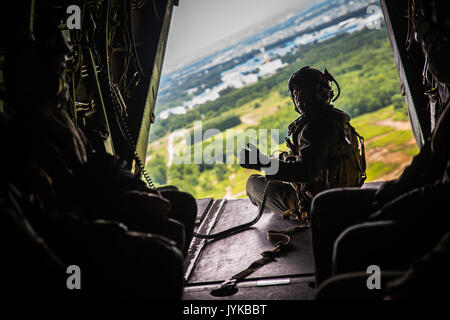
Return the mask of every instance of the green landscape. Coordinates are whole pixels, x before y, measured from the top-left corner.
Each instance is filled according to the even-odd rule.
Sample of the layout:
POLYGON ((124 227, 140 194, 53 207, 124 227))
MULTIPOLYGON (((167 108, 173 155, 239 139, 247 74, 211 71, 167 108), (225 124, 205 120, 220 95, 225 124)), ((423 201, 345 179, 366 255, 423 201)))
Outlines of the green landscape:
POLYGON ((364 30, 350 34, 341 35, 324 42, 302 46, 296 54, 284 56, 282 61, 289 64, 273 75, 240 89, 229 89, 222 93, 219 99, 201 105, 183 115, 175 115, 152 125, 146 161, 146 168, 157 186, 168 185, 175 185, 199 198, 211 197, 218 198, 235 198, 246 197, 245 186, 248 176, 256 171, 244 169, 237 164, 225 164, 223 160, 212 163, 190 164, 176 164, 169 159, 169 146, 174 146, 174 153, 187 153, 187 148, 191 148, 190 157, 194 160, 198 148, 222 151, 224 157, 235 157, 238 151, 236 146, 229 146, 222 142, 248 129, 278 129, 280 133, 278 139, 269 138, 259 141, 259 148, 270 150, 287 150, 283 139, 287 132, 287 126, 299 116, 294 110, 286 88, 287 80, 291 73, 303 66, 308 65, 321 69, 327 68, 340 84, 342 93, 334 106, 351 114, 353 125, 366 140, 366 150, 368 182, 392 179, 397 177, 418 151, 410 127, 405 102, 400 93, 400 84, 386 29, 377 30, 364 30), (189 133, 193 136, 194 122, 202 120, 202 132, 214 128, 219 130, 216 135, 198 140, 185 141, 182 135, 189 133), (171 135, 175 130, 182 130, 179 136, 171 135))

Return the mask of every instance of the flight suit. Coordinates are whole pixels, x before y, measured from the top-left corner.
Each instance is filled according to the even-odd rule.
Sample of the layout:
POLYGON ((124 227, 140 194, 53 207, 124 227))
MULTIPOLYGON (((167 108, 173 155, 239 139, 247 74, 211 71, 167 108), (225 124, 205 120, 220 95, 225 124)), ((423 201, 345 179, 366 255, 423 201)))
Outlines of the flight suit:
POLYGON ((246 188, 248 196, 252 203, 259 206, 262 200, 264 189, 267 181, 271 182, 267 191, 268 195, 266 203, 266 208, 276 213, 284 215, 308 211, 312 198, 321 191, 331 188, 360 186, 362 182, 360 156, 358 152, 358 142, 354 140, 351 130, 355 130, 349 125, 350 117, 344 112, 329 105, 324 108, 311 108, 311 112, 300 117, 289 126, 289 134, 293 136, 293 141, 290 152, 281 154, 279 158, 272 161, 277 161, 278 171, 273 174, 266 173, 265 177, 261 175, 253 175, 248 179, 246 188))

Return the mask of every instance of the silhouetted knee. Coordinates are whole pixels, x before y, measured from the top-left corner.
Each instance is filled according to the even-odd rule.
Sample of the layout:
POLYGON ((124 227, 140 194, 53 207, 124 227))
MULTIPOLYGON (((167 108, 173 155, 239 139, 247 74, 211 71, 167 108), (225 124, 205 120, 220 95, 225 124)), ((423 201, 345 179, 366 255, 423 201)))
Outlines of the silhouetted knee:
POLYGON ((263 181, 265 185, 265 179, 262 175, 256 174, 252 174, 248 179, 246 185, 246 193, 248 197, 253 204, 257 204, 259 197, 260 199, 262 195, 261 184, 263 181))

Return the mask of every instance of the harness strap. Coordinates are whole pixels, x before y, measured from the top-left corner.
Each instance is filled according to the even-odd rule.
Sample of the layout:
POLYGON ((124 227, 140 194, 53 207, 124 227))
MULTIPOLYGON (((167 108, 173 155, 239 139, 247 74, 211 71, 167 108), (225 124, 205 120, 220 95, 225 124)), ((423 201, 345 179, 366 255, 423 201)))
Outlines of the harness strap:
POLYGON ((361 147, 361 160, 362 170, 365 177, 366 173, 367 166, 366 165, 365 152, 364 137, 360 135, 359 134, 356 130, 352 127, 355 133, 359 140, 361 147))
POLYGON ((291 183, 291 188, 292 186, 294 190, 289 195, 287 203, 289 208, 282 213, 282 219, 289 219, 290 216, 296 216, 298 219, 299 207, 299 203, 296 186, 295 184, 291 183))
POLYGON ((280 253, 286 250, 290 244, 291 240, 290 234, 294 233, 297 231, 305 229, 309 227, 309 223, 303 223, 303 224, 282 230, 267 230, 267 239, 275 243, 274 247, 270 250, 265 251, 261 253, 262 257, 250 264, 250 266, 221 283, 217 288, 211 291, 211 295, 220 297, 232 295, 238 291, 236 284, 263 266, 271 262, 276 260, 280 253))
POLYGON ((357 164, 360 171, 360 180, 361 178, 360 184, 362 185, 365 181, 367 179, 366 170, 365 148, 364 141, 364 137, 359 134, 354 127, 349 124, 348 125, 353 133, 358 137, 359 143, 361 147, 361 154, 357 154, 357 152, 352 146, 352 154, 354 155, 355 161, 357 164))
POLYGON ((306 189, 305 185, 302 184, 300 187, 295 183, 290 183, 295 192, 289 197, 288 202, 289 209, 284 212, 282 216, 284 220, 285 219, 289 218, 290 215, 295 215, 297 220, 302 221, 300 222, 308 223, 309 219, 309 214, 308 209, 309 205, 305 203, 310 203, 314 197, 311 192, 306 189))

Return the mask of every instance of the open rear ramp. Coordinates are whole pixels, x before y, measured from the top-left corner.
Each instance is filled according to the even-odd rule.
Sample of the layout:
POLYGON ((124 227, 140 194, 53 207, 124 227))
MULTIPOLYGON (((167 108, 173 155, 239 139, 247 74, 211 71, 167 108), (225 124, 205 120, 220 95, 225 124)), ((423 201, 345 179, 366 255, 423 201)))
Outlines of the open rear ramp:
MULTIPOLYGON (((285 220, 271 212, 264 212, 260 220, 250 229, 223 239, 213 240, 193 239, 186 260, 186 265, 184 299, 193 300, 199 299, 204 300, 214 299, 267 300, 312 299, 314 295, 314 289, 310 288, 309 283, 314 280, 314 267, 311 243, 311 234, 309 229, 299 230, 291 236, 291 248, 273 261, 265 265, 237 284, 238 292, 231 296, 216 298, 209 293, 225 280, 248 267, 254 261, 260 258, 262 252, 273 248, 274 244, 267 239, 266 232, 270 229, 285 229, 298 225, 298 221, 290 220, 285 220)), ((221 199, 215 200, 210 198, 198 200, 198 220, 200 224, 196 227, 197 232, 213 234, 252 220, 258 214, 258 208, 251 203, 249 199, 237 199, 231 200, 221 199)))

